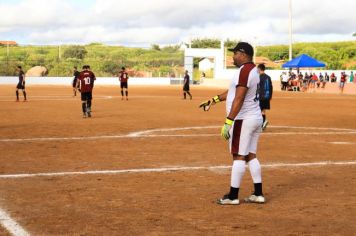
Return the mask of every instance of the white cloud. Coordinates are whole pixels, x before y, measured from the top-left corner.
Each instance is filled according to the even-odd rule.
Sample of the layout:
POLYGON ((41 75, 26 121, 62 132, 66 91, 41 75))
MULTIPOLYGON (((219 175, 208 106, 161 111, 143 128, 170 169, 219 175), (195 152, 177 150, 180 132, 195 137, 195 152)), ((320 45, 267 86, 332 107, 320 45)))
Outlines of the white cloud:
POLYGON ((34 28, 44 27, 47 28, 59 25, 64 24, 69 21, 67 17, 70 13, 74 14, 74 10, 65 1, 55 0, 51 0, 47 2, 39 0, 25 0, 16 5, 12 5, 0 4, 0 27, 25 28, 25 27, 34 28))
MULTIPOLYGON (((0 4, 0 39, 16 40, 21 43, 49 44, 62 43, 80 43, 98 42, 118 44, 148 46, 152 44, 175 44, 190 38, 205 37, 239 39, 250 41, 255 41, 259 44, 273 44, 288 43, 288 0, 271 0, 267 1, 257 0, 244 1, 240 0, 192 0, 188 1, 168 0, 94 0, 87 2, 82 0, 78 3, 73 0, 21 0, 15 5, 3 0, 0 4)), ((356 21, 355 2, 347 0, 293 0, 293 19, 294 41, 317 41, 350 40, 355 39, 351 36, 356 30, 354 25, 356 21)))

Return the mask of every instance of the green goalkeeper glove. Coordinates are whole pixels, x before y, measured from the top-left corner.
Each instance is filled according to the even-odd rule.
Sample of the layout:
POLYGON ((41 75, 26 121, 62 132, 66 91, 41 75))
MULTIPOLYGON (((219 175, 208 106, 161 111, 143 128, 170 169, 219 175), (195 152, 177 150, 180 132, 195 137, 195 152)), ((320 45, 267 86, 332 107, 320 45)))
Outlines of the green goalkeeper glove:
POLYGON ((209 100, 202 102, 199 106, 199 108, 201 108, 205 111, 209 111, 210 107, 215 104, 219 102, 220 102, 219 96, 217 96, 219 95, 215 96, 209 100))
POLYGON ((230 138, 230 134, 229 132, 233 124, 234 120, 231 119, 227 117, 225 121, 225 124, 222 126, 221 131, 221 136, 226 140, 228 140, 230 138))

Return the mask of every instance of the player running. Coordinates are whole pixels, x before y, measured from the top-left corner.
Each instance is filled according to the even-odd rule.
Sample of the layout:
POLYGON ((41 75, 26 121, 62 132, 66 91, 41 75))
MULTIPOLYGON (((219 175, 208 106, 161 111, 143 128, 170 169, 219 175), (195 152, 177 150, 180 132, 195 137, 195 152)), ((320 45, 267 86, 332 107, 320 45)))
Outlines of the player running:
POLYGON ((92 92, 96 78, 93 72, 89 70, 91 69, 89 65, 85 65, 83 66, 83 70, 84 71, 80 72, 77 82, 77 87, 81 88, 79 90, 81 93, 82 108, 83 114, 83 118, 90 117, 91 117, 92 94, 92 92))
POLYGON ((28 101, 27 100, 27 98, 25 88, 25 75, 24 71, 23 71, 21 66, 17 66, 18 75, 19 77, 19 81, 16 88, 16 102, 19 102, 19 91, 17 90, 21 89, 24 97, 24 102, 28 101))
POLYGON ((120 68, 123 69, 119 72, 119 76, 120 86, 121 90, 122 100, 124 100, 124 91, 125 89, 126 100, 128 100, 128 81, 129 77, 127 72, 126 71, 125 67, 120 68))
POLYGON ((258 89, 260 78, 256 67, 252 60, 254 52, 252 46, 245 42, 239 42, 234 49, 228 49, 234 53, 233 57, 235 65, 240 68, 237 73, 233 78, 229 89, 223 93, 214 97, 210 100, 204 102, 199 106, 206 111, 209 110, 211 105, 215 104, 221 101, 226 101, 226 108, 227 116, 225 122, 221 130, 221 135, 224 139, 229 141, 229 145, 233 160, 231 175, 231 183, 230 192, 217 201, 218 204, 227 205, 236 205, 240 203, 238 196, 241 181, 245 172, 245 164, 248 163, 254 186, 254 193, 244 200, 247 202, 260 203, 264 203, 265 199, 263 195, 262 188, 261 166, 256 156, 258 139, 261 132, 262 118, 261 111, 259 106, 258 89))

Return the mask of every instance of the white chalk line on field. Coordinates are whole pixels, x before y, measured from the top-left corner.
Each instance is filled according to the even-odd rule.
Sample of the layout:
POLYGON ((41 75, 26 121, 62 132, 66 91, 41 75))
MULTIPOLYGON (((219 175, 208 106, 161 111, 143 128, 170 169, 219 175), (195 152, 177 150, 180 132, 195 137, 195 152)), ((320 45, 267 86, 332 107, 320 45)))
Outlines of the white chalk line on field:
MULTIPOLYGON (((49 98, 47 98, 44 96, 38 96, 37 98, 30 96, 32 97, 28 97, 28 101, 26 102, 47 101, 76 101, 80 99, 80 95, 76 97, 67 97, 53 96, 49 98)), ((99 96, 94 98, 97 100, 104 100, 111 99, 114 97, 112 96, 99 96)), ((0 102, 16 102, 15 99, 11 99, 13 100, 0 100, 0 102)), ((20 102, 22 101, 21 99, 20 102)))
MULTIPOLYGON (((0 175, 0 179, 18 179, 22 178, 45 177, 72 176, 79 175, 110 175, 132 173, 144 173, 165 172, 188 171, 208 170, 225 169, 230 169, 231 166, 182 166, 178 167, 173 167, 151 168, 133 169, 111 170, 94 170, 86 171, 64 172, 38 173, 33 173, 11 174, 4 174, 0 175)), ((320 161, 322 162, 300 163, 280 163, 262 164, 261 166, 264 168, 272 168, 295 167, 313 167, 317 166, 352 165, 356 165, 356 161, 341 161, 337 162, 327 161, 320 161)))
MULTIPOLYGON (((142 173, 167 172, 188 171, 209 170, 226 169, 230 169, 230 166, 218 166, 194 167, 184 166, 182 167, 154 168, 131 169, 117 170, 103 170, 68 172, 39 173, 27 174, 10 174, 0 175, 0 179, 14 179, 40 177, 52 177, 65 176, 88 175, 110 175, 130 173, 142 173)), ((356 161, 346 161, 340 162, 322 161, 324 162, 300 163, 284 163, 262 164, 262 168, 304 167, 308 167, 340 165, 355 165, 356 161)), ((15 236, 30 236, 30 234, 13 219, 2 209, 0 207, 0 224, 11 234, 15 236)))
MULTIPOLYGON (((66 95, 64 96, 28 96, 28 102, 33 101, 75 101, 80 99, 80 94, 75 97, 66 95)), ((121 96, 105 96, 97 95, 99 96, 94 95, 93 99, 96 100, 100 100, 117 99, 121 99, 121 96)), ((148 95, 146 96, 130 96, 130 99, 143 98, 170 98, 167 96, 154 96, 148 95)), ((0 99, 0 102, 15 102, 15 98, 13 99, 0 99)), ((15 97, 13 96, 1 96, 4 97, 15 97)))
POLYGON ((0 208, 0 223, 11 235, 16 236, 30 236, 30 234, 23 228, 13 219, 10 216, 6 211, 0 208))
MULTIPOLYGON (((136 132, 132 132, 128 134, 114 135, 91 136, 83 137, 52 137, 18 138, 6 138, 0 139, 0 142, 36 142, 59 141, 73 141, 109 139, 132 138, 144 138, 151 137, 149 138, 170 137, 208 137, 219 136, 218 132, 214 133, 200 134, 155 134, 158 132, 170 132, 179 131, 194 130, 211 129, 220 128, 220 126, 204 126, 200 127, 192 127, 170 128, 165 128, 146 130, 136 132)), ((333 128, 315 127, 309 127, 287 126, 269 126, 268 129, 273 128, 300 129, 327 131, 327 132, 268 132, 263 132, 261 136, 288 135, 351 135, 356 134, 356 129, 333 128)))
POLYGON ((327 143, 338 145, 351 145, 356 143, 350 142, 339 141, 335 141, 333 142, 329 142, 327 143))

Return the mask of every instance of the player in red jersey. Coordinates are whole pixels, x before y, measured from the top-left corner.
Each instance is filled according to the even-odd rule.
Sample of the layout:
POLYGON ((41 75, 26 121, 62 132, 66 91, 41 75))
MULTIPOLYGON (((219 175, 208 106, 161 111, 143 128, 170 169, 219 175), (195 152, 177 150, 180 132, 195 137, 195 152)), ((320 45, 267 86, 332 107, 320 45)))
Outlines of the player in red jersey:
POLYGON ((92 96, 92 92, 96 78, 93 72, 89 70, 91 69, 89 65, 85 65, 83 66, 83 70, 79 75, 79 77, 77 81, 77 87, 80 87, 79 91, 81 92, 82 108, 83 114, 83 118, 90 117, 91 117, 91 112, 92 96))
POLYGON ((122 67, 122 69, 119 73, 119 78, 121 90, 122 100, 124 100, 124 88, 125 90, 126 100, 128 100, 128 81, 129 77, 127 72, 126 71, 125 67, 122 67))

